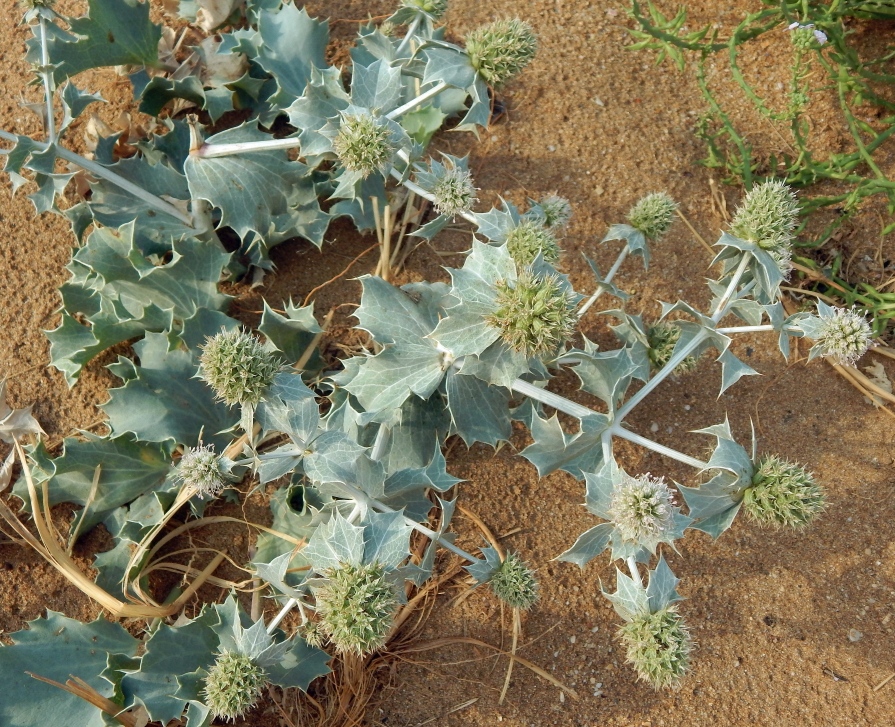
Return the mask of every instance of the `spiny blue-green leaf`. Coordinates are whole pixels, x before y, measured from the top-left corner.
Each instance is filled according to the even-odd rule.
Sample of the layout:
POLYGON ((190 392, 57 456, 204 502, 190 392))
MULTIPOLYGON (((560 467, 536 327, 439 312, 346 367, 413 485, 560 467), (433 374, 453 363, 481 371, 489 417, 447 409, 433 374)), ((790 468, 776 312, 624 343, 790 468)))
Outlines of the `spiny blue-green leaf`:
POLYGON ((443 82, 457 88, 466 89, 474 85, 477 78, 477 72, 471 63, 468 55, 459 49, 436 47, 432 47, 425 50, 426 65, 423 83, 427 85, 443 82))
POLYGON ((399 408, 409 396, 414 395, 426 399, 434 392, 444 377, 443 356, 432 343, 423 338, 420 344, 403 343, 387 347, 375 356, 365 358, 356 376, 346 385, 346 389, 355 396, 363 408, 370 412, 386 411, 399 408))
POLYGON ((133 347, 140 360, 136 379, 128 381, 124 386, 110 391, 111 399, 102 407, 108 416, 113 433, 131 432, 145 442, 163 442, 171 440, 192 448, 199 443, 200 433, 205 444, 213 444, 221 452, 229 443, 232 437, 221 433, 233 427, 238 420, 238 411, 215 399, 212 389, 196 376, 199 360, 192 351, 170 350, 167 335, 150 332, 133 347))
POLYGON ((476 561, 464 566, 464 569, 471 574, 478 584, 487 583, 499 568, 502 562, 499 553, 492 547, 488 546, 480 549, 485 560, 476 561))
MULTIPOLYGON (((313 514, 308 506, 314 489, 300 486, 279 488, 271 497, 270 506, 273 517, 271 529, 299 540, 308 539, 317 531, 317 525, 311 525, 313 514)), ((258 537, 254 563, 268 563, 278 556, 290 553, 292 568, 307 564, 307 560, 304 556, 303 549, 299 549, 296 554, 296 544, 271 533, 261 532, 258 537)))
MULTIPOLYGON (((136 441, 128 435, 108 439, 84 432, 84 439, 66 439, 64 454, 52 460, 55 470, 48 485, 51 504, 66 502, 89 506, 87 512, 75 514, 77 519, 81 519, 80 532, 85 533, 115 509, 162 485, 171 470, 169 453, 159 446, 136 441), (97 488, 93 488, 94 479, 98 473, 97 488)), ((12 491, 26 503, 29 499, 24 482, 20 481, 12 491)))
POLYGON ((295 444, 302 446, 311 441, 317 434, 320 421, 319 409, 314 392, 307 387, 298 373, 290 372, 281 372, 276 375, 273 383, 265 393, 256 413, 257 420, 262 426, 264 432, 281 432, 289 435, 295 444))
POLYGON ((616 568, 616 575, 617 589, 615 593, 609 593, 601 589, 602 593, 612 604, 614 609, 626 622, 639 615, 649 612, 647 592, 642 585, 616 568))
POLYGON ((477 76, 472 86, 468 89, 471 102, 466 113, 456 128, 459 131, 470 131, 478 135, 479 128, 488 128, 491 118, 491 102, 487 85, 481 78, 477 76))
MULTIPOLYGON (((158 46, 161 35, 161 26, 151 22, 149 18, 150 3, 136 0, 88 0, 88 16, 69 19, 69 33, 53 24, 46 24, 51 30, 48 34, 49 62, 54 65, 54 78, 58 83, 87 69, 107 66, 132 65, 159 66, 158 46)), ((38 63, 40 56, 40 45, 37 38, 28 41, 28 59, 38 63)))
POLYGON ((363 530, 364 544, 363 563, 368 564, 378 563, 388 567, 397 567, 409 557, 410 534, 414 529, 405 522, 404 516, 401 512, 381 513, 369 511, 363 521, 363 530))
POLYGON ((734 440, 727 419, 722 423, 694 431, 694 433, 706 434, 717 438, 717 444, 706 469, 724 469, 731 473, 741 482, 751 482, 754 471, 754 465, 747 451, 734 440))
POLYGON ((400 66, 392 66, 387 62, 378 60, 366 66, 354 62, 351 84, 350 98, 353 105, 370 109, 381 115, 387 114, 400 105, 403 90, 402 81, 402 72, 400 66))
POLYGON ((467 355, 463 358, 460 373, 478 378, 485 382, 498 387, 510 388, 515 380, 531 372, 539 379, 547 378, 543 365, 538 359, 530 358, 523 352, 512 349, 501 340, 493 342, 480 353, 467 355))
POLYGON ((363 562, 364 552, 364 528, 351 524, 336 511, 329 521, 320 525, 303 550, 302 554, 310 563, 314 571, 320 574, 331 568, 337 568, 343 565, 359 565, 363 562))
POLYGON ((323 71, 312 69, 310 80, 301 97, 295 100, 286 111, 291 125, 300 130, 299 137, 302 152, 309 164, 313 164, 312 158, 326 154, 333 158, 332 140, 321 132, 327 121, 338 117, 343 110, 348 107, 350 100, 342 84, 340 71, 336 68, 328 68, 323 71))
POLYGON ((662 555, 660 555, 656 568, 649 572, 649 581, 646 590, 650 613, 656 613, 674 602, 682 600, 676 589, 680 581, 673 573, 662 555))
POLYGON ((369 332, 379 344, 400 343, 418 344, 422 338, 429 334, 438 322, 437 315, 432 311, 420 306, 417 301, 406 292, 386 282, 379 277, 365 275, 360 278, 362 285, 362 293, 361 304, 354 314, 359 322, 358 327, 369 332))
POLYGON ((638 254, 642 257, 645 269, 648 268, 650 257, 649 249, 645 235, 639 230, 627 224, 613 224, 601 242, 605 243, 609 241, 624 241, 627 245, 631 254, 638 254))
POLYGON ((340 431, 325 431, 308 445, 308 451, 305 455, 303 465, 305 472, 310 479, 316 483, 339 482, 352 482, 356 480, 356 473, 357 461, 364 455, 365 449, 353 441, 340 431))
MULTIPOLYGON (((413 141, 426 148, 433 136, 442 126, 448 115, 432 103, 405 114, 398 120, 413 141)), ((430 238, 426 235, 420 235, 421 228, 413 234, 430 238)), ((423 227, 428 227, 429 223, 423 227)))
POLYGON ((73 121, 81 114, 88 105, 95 102, 105 102, 101 95, 80 91, 70 80, 63 85, 60 94, 63 107, 63 121, 58 131, 61 132, 68 128, 73 121))
POLYGON ((638 366, 631 357, 631 350, 627 347, 600 353, 593 344, 585 339, 585 349, 572 351, 564 354, 563 359, 571 359, 574 364, 574 371, 581 381, 582 389, 597 397, 607 404, 610 410, 614 410, 624 396, 633 376, 638 370, 638 366))
POLYGON ((742 504, 742 495, 736 484, 729 475, 722 473, 698 487, 677 486, 689 509, 689 516, 695 520, 689 527, 705 532, 715 539, 730 527, 742 504))
POLYGON ((573 434, 565 434, 556 415, 547 420, 536 415, 532 421, 531 432, 534 442, 522 451, 521 455, 527 459, 537 468, 539 476, 543 477, 559 469, 570 473, 578 479, 583 479, 586 472, 592 472, 600 466, 603 460, 601 441, 602 432, 609 426, 609 419, 603 414, 595 413, 581 420, 580 430, 573 434))
POLYGON ((586 491, 585 504, 590 512, 606 520, 612 520, 610 512, 611 504, 615 483, 620 480, 624 473, 618 466, 614 459, 610 459, 593 472, 585 473, 586 491))
POLYGON ((591 269, 598 285, 604 293, 607 293, 616 297, 622 301, 627 301, 630 296, 624 291, 611 282, 606 282, 603 278, 595 261, 590 258, 586 254, 582 253, 583 257, 591 269))
MULTIPOLYGON (((315 338, 322 330, 313 315, 313 305, 303 307, 295 306, 290 299, 285 306, 283 315, 272 310, 265 299, 261 322, 258 329, 290 362, 297 362, 304 354, 315 338)), ((315 350, 305 365, 305 370, 315 370, 320 366, 319 353, 315 350)))
POLYGON ((742 377, 752 375, 760 375, 759 373, 739 359, 728 349, 723 352, 717 360, 722 364, 722 381, 719 396, 742 377))
POLYGON ((499 442, 508 440, 512 431, 510 418, 508 414, 510 393, 506 388, 490 385, 475 376, 467 376, 450 369, 446 379, 446 391, 449 411, 453 430, 460 436, 468 447, 477 442, 483 442, 495 447, 499 442))
POLYGON ((477 227, 477 233, 484 236, 494 243, 500 243, 505 242, 507 235, 522 221, 522 217, 515 205, 505 200, 501 200, 501 207, 492 209, 484 213, 473 213, 477 227))
POLYGON ((62 193, 74 175, 70 173, 62 173, 58 174, 35 174, 35 181, 38 186, 38 191, 26 195, 33 204, 38 215, 52 211, 56 211, 56 197, 62 193))
POLYGON ((602 523, 591 528, 578 537, 573 546, 558 556, 556 560, 574 563, 583 568, 588 562, 602 553, 608 546, 615 526, 611 523, 602 523))
POLYGON ((424 468, 440 457, 440 450, 436 443, 445 440, 450 426, 450 420, 442 398, 436 394, 425 400, 415 396, 409 397, 402 406, 399 412, 399 421, 392 426, 388 450, 382 460, 388 472, 393 473, 412 468, 424 468))
POLYGON ((38 725, 77 725, 81 727, 103 727, 107 724, 100 710, 87 702, 63 690, 33 678, 27 672, 63 683, 73 676, 84 680, 103 697, 114 698, 117 686, 102 678, 110 654, 134 656, 140 643, 119 625, 100 618, 90 624, 85 624, 49 610, 47 617, 31 621, 28 629, 11 634, 12 645, 0 647, 0 675, 5 693, 0 701, 0 723, 7 727, 34 727, 38 725))
POLYGON ((284 688, 296 688, 306 691, 313 680, 330 672, 328 664, 331 658, 329 654, 318 648, 307 645, 301 638, 293 636, 290 646, 281 659, 276 664, 272 664, 266 667, 266 672, 270 682, 284 688))
MULTIPOLYGON (((139 96, 140 100, 139 111, 152 116, 158 116, 167 103, 175 99, 184 99, 190 102, 200 109, 207 110, 207 102, 206 93, 202 82, 197 76, 188 76, 184 78, 174 79, 163 76, 154 76, 140 91, 139 96)), ((232 109, 232 101, 229 108, 220 108, 213 109, 219 113, 209 115, 213 123, 222 113, 232 109)))

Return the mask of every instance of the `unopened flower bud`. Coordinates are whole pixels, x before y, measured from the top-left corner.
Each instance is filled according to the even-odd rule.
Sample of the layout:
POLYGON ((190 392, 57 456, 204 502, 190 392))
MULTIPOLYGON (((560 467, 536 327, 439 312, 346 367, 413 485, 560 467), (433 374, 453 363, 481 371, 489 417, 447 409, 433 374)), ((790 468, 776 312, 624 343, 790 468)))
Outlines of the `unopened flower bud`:
POLYGON ((631 226, 642 232, 645 237, 651 241, 658 241, 666 235, 670 228, 678 205, 669 195, 663 192, 648 194, 638 201, 631 209, 628 214, 628 220, 631 226))
POLYGON ((473 185, 471 174, 466 170, 456 166, 448 165, 434 183, 432 191, 435 199, 434 206, 437 213, 452 217, 469 211, 476 200, 476 189, 473 185))
POLYGON ((825 499, 823 491, 815 482, 812 474, 801 467, 773 455, 769 455, 763 458, 757 465, 751 485, 743 492, 743 507, 751 519, 764 526, 802 528, 809 524, 825 507, 825 499))
POLYGON ((486 82, 495 87, 502 86, 531 62, 537 52, 537 38, 529 24, 519 19, 508 19, 496 21, 476 29, 466 37, 466 49, 472 65, 486 82))
POLYGON ((511 607, 526 610, 530 609, 538 599, 538 583, 531 568, 513 552, 508 552, 505 559, 490 581, 491 587, 496 596, 511 607))
POLYGON ((793 232, 797 225, 799 206, 795 195, 787 185, 778 180, 769 180, 755 186, 746 195, 736 212, 731 225, 731 232, 738 238, 756 243, 761 248, 770 251, 790 250, 793 238, 793 232))
POLYGON ((448 8, 448 0, 401 0, 401 6, 408 8, 421 10, 433 18, 438 19, 442 17, 446 12, 448 8))
POLYGON ((567 226, 572 216, 572 209, 570 203, 567 199, 554 194, 546 197, 538 203, 545 216, 545 228, 560 230, 567 226))
POLYGON ((333 147, 341 163, 350 171, 360 172, 365 178, 375 171, 381 171, 389 165, 396 151, 392 142, 392 132, 386 124, 369 113, 345 114, 341 120, 339 130, 333 142, 333 147))
MULTIPOLYGON (((661 321, 647 329, 648 357, 653 368, 658 370, 664 367, 672 357, 675 347, 681 336, 681 328, 677 325, 665 321, 661 321)), ((694 370, 698 364, 698 359, 693 356, 688 356, 676 367, 673 373, 677 375, 685 374, 694 370)))
POLYGON ((265 350, 259 340, 249 333, 237 330, 224 330, 206 340, 200 359, 199 376, 213 389, 217 397, 229 405, 240 404, 250 406, 257 405, 282 365, 280 359, 274 354, 265 350))
POLYGON ((626 649, 627 662, 633 666, 639 678, 650 683, 656 690, 669 687, 676 688, 689 670, 691 653, 694 647, 692 639, 680 616, 672 606, 653 613, 641 613, 620 628, 618 634, 626 649))
POLYGON ((205 680, 204 699, 216 719, 236 720, 256 704, 268 680, 264 670, 248 656, 233 652, 225 652, 218 655, 205 680))
POLYGON ((525 266, 531 264, 540 252, 545 262, 553 265, 559 260, 561 249, 555 235, 548 229, 534 220, 523 220, 506 235, 506 248, 518 266, 525 266))

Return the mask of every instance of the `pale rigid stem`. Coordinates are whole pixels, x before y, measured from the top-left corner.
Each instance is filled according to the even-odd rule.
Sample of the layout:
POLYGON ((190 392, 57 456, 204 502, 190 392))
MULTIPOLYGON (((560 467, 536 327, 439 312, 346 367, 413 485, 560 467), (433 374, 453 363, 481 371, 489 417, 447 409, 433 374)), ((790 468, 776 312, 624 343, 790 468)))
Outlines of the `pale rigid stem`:
POLYGON ((578 315, 579 320, 583 317, 605 290, 603 283, 610 283, 618 271, 630 252, 630 247, 626 244, 620 253, 615 262, 607 274, 603 282, 598 286, 593 294, 579 310, 578 315))
POLYGON ((401 106, 386 114, 386 118, 394 120, 417 107, 450 87, 447 83, 442 81, 413 99, 401 106))
POLYGON ((41 73, 45 92, 45 98, 47 118, 47 129, 48 141, 52 143, 56 140, 56 136, 53 97, 54 92, 52 70, 50 66, 47 35, 45 19, 42 14, 39 19, 41 50, 41 61, 42 69, 41 73))
POLYGON ((541 402, 571 416, 581 419, 594 414, 594 411, 551 392, 520 379, 515 379, 509 387, 514 391, 541 402))
POLYGON ((708 463, 702 461, 661 444, 630 431, 620 427, 612 430, 614 435, 627 440, 633 442, 664 456, 689 465, 700 470, 708 469, 708 463))
POLYGON ((642 586, 642 581, 639 570, 637 565, 636 560, 632 555, 627 558, 627 564, 632 577, 635 581, 637 583, 642 586))
MULTIPOLYGON (((104 179, 136 197, 151 206, 173 217, 187 226, 192 227, 192 218, 188 214, 181 212, 178 208, 99 164, 57 145, 55 150, 58 157, 80 167, 94 176, 104 179)), ((16 143, 20 140, 17 136, 5 131, 0 131, 0 139, 16 143)), ((33 142, 38 149, 45 150, 51 145, 43 142, 33 142)))
POLYGON ((221 144, 205 144, 190 153, 194 156, 204 158, 212 158, 239 154, 244 153, 283 150, 298 148, 300 144, 299 139, 292 137, 287 138, 264 140, 238 143, 240 142, 221 144))
MULTIPOLYGON (((400 182, 409 190, 434 204, 435 200, 434 195, 410 180, 411 179, 404 180, 401 173, 396 169, 392 168, 391 174, 396 180, 400 182)), ((460 212, 459 216, 471 223, 478 225, 475 216, 470 212, 460 212)), ((399 149, 396 154, 408 165, 411 163, 408 155, 403 149, 399 149)))
POLYGON ((421 17, 418 13, 408 27, 405 35, 398 47, 395 53, 396 57, 401 55, 400 54, 405 50, 419 27, 421 17))
POLYGON ((374 461, 380 461, 384 455, 391 438, 391 429, 384 424, 380 424, 380 428, 377 432, 370 455, 370 458, 374 461))
POLYGON ((749 261, 749 255, 744 253, 734 274, 724 294, 720 300, 712 316, 712 320, 716 323, 722 319, 726 315, 728 303, 730 302, 735 292, 741 278, 744 273, 749 261))
POLYGON ((766 331, 771 331, 775 330, 773 325, 769 324, 762 324, 764 325, 746 326, 739 326, 723 328, 718 328, 715 330, 719 333, 726 335, 741 333, 757 332, 766 331))

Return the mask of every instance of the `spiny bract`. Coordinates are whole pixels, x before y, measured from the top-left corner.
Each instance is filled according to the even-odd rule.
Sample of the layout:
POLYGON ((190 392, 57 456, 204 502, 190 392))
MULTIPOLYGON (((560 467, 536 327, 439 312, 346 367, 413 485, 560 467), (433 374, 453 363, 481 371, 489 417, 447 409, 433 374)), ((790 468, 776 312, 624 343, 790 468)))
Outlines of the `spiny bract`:
POLYGON ((526 610, 532 607, 538 598, 538 583, 531 568, 514 552, 508 552, 499 569, 495 572, 490 581, 490 585, 495 595, 511 607, 526 610))
POLYGON ((537 50, 537 38, 529 24, 517 18, 499 20, 473 30, 466 38, 466 49, 472 65, 486 82, 496 87, 503 85, 527 66, 534 57, 537 50))
POLYGON ((268 680, 264 670, 246 655, 233 652, 224 652, 218 655, 205 680, 204 700, 216 718, 222 718, 235 721, 256 704, 268 680))
POLYGON ((525 269, 512 285, 504 280, 496 283, 497 292, 495 312, 486 317, 486 322, 500 332, 502 340, 511 348, 530 357, 554 354, 573 333, 577 324, 577 319, 572 296, 562 286, 558 278, 551 275, 540 277, 525 269))
POLYGON ((649 194, 641 199, 628 211, 628 220, 631 226, 642 232, 645 237, 652 241, 658 241, 667 234, 673 221, 674 215, 678 207, 677 203, 667 194, 663 192, 649 194))
POLYGON ((398 603, 393 584, 387 579, 385 567, 379 564, 355 565, 348 564, 329 570, 326 574, 326 583, 315 591, 319 627, 340 653, 369 654, 381 648, 391 628, 398 603))
POLYGON ((539 204, 545 216, 545 225, 547 228, 560 230, 567 226, 572 216, 572 209, 569 200, 560 196, 553 194, 546 197, 539 202, 539 204))
MULTIPOLYGON (((660 321, 647 329, 648 355, 651 364, 657 370, 663 368, 671 358, 675 347, 681 336, 681 328, 677 325, 664 321, 660 321)), ((698 359, 693 356, 688 356, 676 367, 673 373, 677 375, 688 373, 694 370, 698 364, 698 359)))
POLYGON ((731 227, 732 233, 738 238, 756 243, 760 247, 766 250, 789 251, 793 238, 793 232, 797 225, 799 208, 796 196, 788 186, 779 180, 769 180, 755 186, 749 191, 736 211, 731 227))
POLYGON ((668 607, 653 613, 640 613, 619 629, 618 634, 626 648, 627 662, 631 664, 640 678, 648 682, 656 689, 679 686, 680 682, 689 670, 690 656, 694 645, 688 630, 674 607, 668 607))
POLYGON ((673 530, 675 513, 673 491, 665 482, 663 478, 655 478, 648 473, 635 477, 626 474, 614 485, 609 512, 613 522, 624 540, 637 543, 653 551, 659 543, 668 539, 673 530))
POLYGON ((559 260, 561 249, 555 235, 548 229, 536 221, 530 220, 523 220, 506 235, 506 248, 518 266, 524 266, 532 264, 539 252, 547 263, 554 264, 559 260))
POLYGON ((208 339, 202 349, 200 360, 199 375, 213 390, 218 398, 229 405, 239 404, 256 406, 282 366, 281 360, 273 353, 266 351, 258 339, 249 333, 238 330, 224 330, 208 339))
POLYGON ((444 15, 448 8, 448 0, 401 0, 402 7, 422 10, 433 18, 438 19, 444 15))
POLYGON ((221 458, 215 453, 212 445, 201 445, 197 447, 188 449, 183 455, 177 468, 177 475, 186 487, 194 489, 201 498, 216 497, 226 485, 224 473, 221 466, 221 458))
POLYGON ((815 344, 821 356, 832 358, 837 364, 851 366, 872 346, 872 332, 870 324, 865 317, 854 309, 836 308, 829 315, 820 314, 822 324, 815 344))
POLYGON ((476 189, 473 185, 471 174, 467 170, 454 166, 446 166, 443 173, 436 180, 432 190, 436 212, 451 217, 469 211, 476 200, 476 189))
POLYGON ((382 170, 389 165, 396 150, 391 141, 392 133, 388 126, 369 113, 343 115, 338 132, 333 142, 333 147, 340 161, 348 170, 361 173, 365 178, 375 171, 382 170))
POLYGON ((774 455, 767 455, 758 464, 750 486, 743 492, 743 507, 751 519, 764 526, 802 528, 806 526, 824 509, 826 504, 823 490, 816 483, 811 473, 799 466, 774 455))

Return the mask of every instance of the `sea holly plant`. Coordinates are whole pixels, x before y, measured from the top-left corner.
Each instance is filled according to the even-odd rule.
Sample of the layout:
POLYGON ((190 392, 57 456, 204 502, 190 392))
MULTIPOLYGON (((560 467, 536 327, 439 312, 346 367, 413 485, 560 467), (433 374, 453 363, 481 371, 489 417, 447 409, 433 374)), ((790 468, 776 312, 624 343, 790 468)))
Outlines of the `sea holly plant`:
POLYGON ((700 430, 717 442, 707 462, 633 432, 624 419, 669 376, 687 374, 713 351, 721 365, 721 392, 754 371, 731 353, 731 337, 748 331, 772 333, 785 356, 792 336, 814 338, 812 353, 852 364, 871 344, 868 325, 856 311, 785 314, 779 298, 791 251, 795 197, 774 180, 747 195, 730 230, 720 235, 708 309, 683 301, 663 305, 660 319, 647 325, 614 281, 629 255, 644 260, 668 231, 677 205, 665 193, 649 193, 602 241, 620 248, 615 263, 587 295, 576 291, 562 269, 561 236, 572 212, 567 200, 551 194, 522 210, 508 202, 481 213, 467 159, 425 154, 433 133, 447 120, 471 131, 488 122, 487 85, 504 85, 531 60, 537 42, 523 20, 501 20, 469 35, 464 46, 444 41, 443 3, 404 0, 384 29, 365 25, 353 51, 350 82, 325 62, 326 24, 279 0, 234 5, 202 21, 244 25, 218 33, 217 62, 195 76, 150 51, 162 33, 141 3, 93 0, 87 18, 63 19, 47 3, 34 3, 27 15, 46 103, 44 142, 2 131, 12 184, 36 184, 35 208, 64 213, 80 243, 68 267, 59 328, 49 333, 52 362, 73 386, 93 356, 128 341, 133 353, 107 366, 121 382, 103 406, 110 433, 68 438, 61 454, 52 457, 30 412, 0 404, 0 440, 13 448, 0 471, 5 486, 21 464, 12 492, 25 504, 21 514, 0 503, 4 524, 114 617, 146 620, 140 640, 104 622, 73 627, 79 638, 65 642, 66 672, 84 680, 89 709, 69 690, 20 676, 27 669, 55 681, 58 671, 45 656, 59 615, 38 620, 0 649, 0 673, 17 686, 0 707, 4 724, 34 725, 32 704, 50 705, 43 722, 77 709, 85 725, 102 724, 105 715, 202 725, 248 715, 268 685, 306 690, 329 669, 387 648, 412 588, 431 579, 440 549, 462 558, 467 575, 517 612, 536 607, 539 593, 535 572, 520 554, 483 546, 476 554, 458 547, 449 531, 458 482, 441 450, 450 436, 497 446, 510 438, 514 420, 527 426, 533 440, 521 453, 543 476, 561 469, 586 483, 586 507, 600 520, 557 558, 583 567, 605 551, 621 565, 614 590, 603 591, 625 622, 619 633, 637 674, 657 688, 678 685, 688 670, 692 642, 678 610, 677 582, 662 555, 693 528, 720 537, 742 508, 759 525, 805 527, 824 509, 823 491, 806 470, 771 453, 746 452, 725 422, 700 430), (331 219, 346 215, 362 230, 404 190, 433 203, 434 216, 415 231, 429 239, 455 218, 472 226, 471 250, 447 283, 419 282, 396 288, 378 275, 364 275, 356 319, 372 343, 363 353, 326 365, 315 351, 322 332, 311 307, 265 305, 257 331, 232 318, 220 284, 239 275, 258 282, 272 246, 297 236, 319 246, 331 219), (72 120, 97 98, 71 85, 84 68, 128 64, 141 107, 161 116, 158 127, 119 159, 115 139, 101 139, 91 160, 68 151, 62 142, 72 120), (250 554, 165 549, 178 535, 234 519, 210 514, 219 498, 240 501, 260 488, 268 495, 272 525, 245 524, 258 534, 250 554), (48 512, 59 501, 78 505, 68 543, 102 522, 115 544, 95 559, 96 580, 89 579, 58 540, 48 512), (628 473, 614 454, 619 437, 695 468, 694 480, 679 485, 658 473, 628 473), (185 612, 206 581, 237 594, 255 579, 276 611, 246 616, 237 596, 185 612), (577 332, 581 320, 603 294, 619 301, 605 313, 620 346, 603 350, 577 332), (86 172, 92 194, 62 211, 56 198, 75 172, 56 170, 61 161, 86 172), (549 391, 551 379, 564 366, 575 372, 594 409, 549 391), (182 593, 160 593, 151 574, 165 569, 185 576, 182 593), (240 123, 206 137, 204 124, 240 107, 240 123), (243 76, 225 81, 213 75, 226 58, 245 64, 243 76), (196 116, 186 122, 163 114, 168 103, 191 104, 196 116), (215 571, 228 558, 247 578, 229 581, 215 571), (559 412, 580 421, 573 432, 560 425, 559 412), (19 518, 32 517, 36 535, 19 518))

